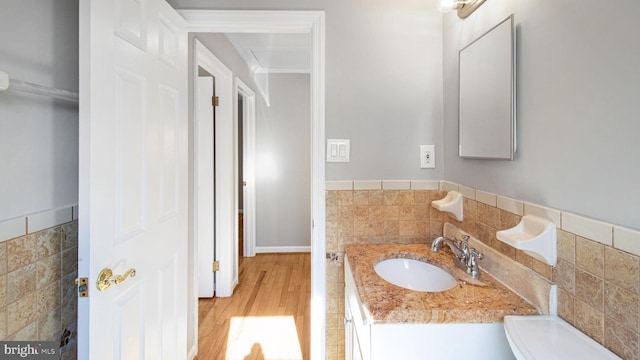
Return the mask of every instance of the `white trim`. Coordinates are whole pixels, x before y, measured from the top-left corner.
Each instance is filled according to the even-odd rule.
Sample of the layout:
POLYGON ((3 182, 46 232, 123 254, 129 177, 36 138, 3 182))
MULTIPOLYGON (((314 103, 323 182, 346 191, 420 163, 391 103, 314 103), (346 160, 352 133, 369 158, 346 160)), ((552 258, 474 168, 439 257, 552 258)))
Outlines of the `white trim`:
POLYGON ((420 180, 416 181, 412 180, 411 183, 411 189, 414 190, 439 190, 439 181, 435 180, 420 180))
POLYGON ((632 229, 626 228, 619 226, 613 226, 614 236, 614 247, 621 250, 640 256, 640 232, 632 229))
MULTIPOLYGON (((188 32, 241 33, 314 33, 320 26, 324 27, 324 11, 278 11, 246 10, 178 10, 188 23, 188 32)), ((313 46, 311 52, 315 52, 313 46)))
MULTIPOLYGON (((197 355, 197 350, 198 352, 197 345, 196 347, 192 347, 188 350, 187 359, 192 360, 194 360, 197 355)), ((197 343, 197 336, 195 342, 197 343)), ((197 323, 196 321, 196 325, 197 327, 197 323)), ((197 301, 197 298, 196 299, 197 301)), ((196 312, 197 314, 197 311, 196 312)))
POLYGON ((27 216, 27 233, 32 233, 66 223, 73 221, 73 215, 72 206, 49 210, 33 214, 27 216))
POLYGON ((495 194, 479 190, 476 190, 476 201, 483 203, 490 206, 497 207, 497 195, 495 194))
POLYGON ((521 201, 506 197, 498 195, 497 198, 497 206, 498 208, 512 213, 521 216, 524 214, 524 203, 521 201))
POLYGON ((311 317, 310 352, 312 360, 324 360, 326 356, 326 258, 325 230, 326 226, 325 183, 325 164, 324 159, 325 147, 325 12, 307 12, 307 16, 312 17, 311 21, 312 57, 311 79, 312 109, 312 209, 311 215, 312 219, 311 280, 311 303, 310 307, 311 317))
POLYGON ((381 190, 382 188, 382 181, 380 180, 357 180, 353 182, 353 189, 356 190, 381 190))
POLYGON ((608 223, 593 219, 584 217, 568 212, 561 212, 561 220, 562 230, 564 230, 575 234, 601 243, 606 245, 613 246, 613 225, 608 223))
POLYGON ((325 190, 333 190, 346 191, 350 191, 354 189, 354 182, 352 181, 326 181, 325 184, 325 190))
POLYGON ((411 188, 411 182, 407 180, 383 180, 382 183, 382 189, 385 190, 410 190, 411 188))
POLYGON ((255 73, 264 74, 308 74, 310 73, 309 69, 299 69, 295 68, 287 69, 276 69, 264 68, 260 68, 255 71, 255 73))
MULTIPOLYGON (((239 94, 245 98, 243 113, 243 177, 247 184, 244 188, 243 193, 243 255, 247 257, 255 256, 256 252, 256 205, 255 155, 256 133, 256 96, 254 91, 239 78, 236 76, 236 87, 235 91, 236 101, 239 94)), ((236 164, 234 168, 238 170, 238 159, 236 156, 236 164)), ((238 115, 236 111, 236 125, 238 122, 238 115)))
POLYGON ((0 242, 11 239, 26 235, 27 233, 27 225, 26 217, 20 217, 12 219, 3 221, 0 222, 0 242))
POLYGON ((304 253, 311 252, 311 246, 257 246, 256 249, 256 253, 304 253))
POLYGON ((524 202, 524 215, 531 215, 548 218, 552 220, 557 228, 561 228, 561 211, 554 209, 535 204, 524 202))
MULTIPOLYGON (((188 230, 189 242, 187 258, 188 276, 191 283, 191 292, 187 299, 187 315, 191 323, 191 330, 192 332, 191 343, 187 345, 188 349, 188 356, 189 360, 193 360, 198 352, 198 327, 199 323, 198 319, 199 313, 199 263, 198 259, 199 253, 197 225, 198 227, 197 214, 198 200, 196 196, 196 190, 198 186, 196 160, 196 152, 197 143, 196 139, 197 117, 197 83, 195 78, 193 80, 190 99, 188 99, 188 105, 192 111, 190 120, 189 131, 189 160, 189 202, 191 214, 189 216, 188 230)), ((191 65, 194 70, 198 66, 195 54, 195 42, 192 44, 187 44, 188 47, 192 47, 192 54, 191 65)), ((193 76, 188 73, 188 77, 193 76)))
POLYGON ((443 180, 443 181, 440 182, 440 190, 447 191, 458 191, 459 189, 459 185, 455 183, 443 180))
POLYGON ((268 33, 272 32, 289 33, 310 33, 312 43, 311 84, 312 111, 311 116, 312 160, 312 188, 311 201, 312 205, 311 286, 311 317, 310 352, 312 360, 325 360, 326 352, 326 274, 325 251, 325 171, 324 167, 325 115, 325 15, 323 11, 228 11, 206 10, 185 10, 179 11, 188 23, 188 32, 207 32, 268 33))
POLYGON ((476 196, 475 191, 475 189, 466 186, 460 185, 459 186, 459 192, 466 198, 470 199, 475 200, 476 196))

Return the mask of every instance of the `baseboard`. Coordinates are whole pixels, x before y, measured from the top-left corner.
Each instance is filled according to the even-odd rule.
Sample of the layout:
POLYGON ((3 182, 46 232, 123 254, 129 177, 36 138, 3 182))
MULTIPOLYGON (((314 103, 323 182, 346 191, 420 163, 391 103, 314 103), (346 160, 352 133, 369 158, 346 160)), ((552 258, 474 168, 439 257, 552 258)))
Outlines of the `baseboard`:
POLYGON ((311 252, 311 246, 257 246, 255 249, 257 253, 304 253, 311 252))
POLYGON ((189 350, 187 355, 187 359, 192 360, 194 360, 197 354, 197 346, 194 346, 190 349, 189 350))

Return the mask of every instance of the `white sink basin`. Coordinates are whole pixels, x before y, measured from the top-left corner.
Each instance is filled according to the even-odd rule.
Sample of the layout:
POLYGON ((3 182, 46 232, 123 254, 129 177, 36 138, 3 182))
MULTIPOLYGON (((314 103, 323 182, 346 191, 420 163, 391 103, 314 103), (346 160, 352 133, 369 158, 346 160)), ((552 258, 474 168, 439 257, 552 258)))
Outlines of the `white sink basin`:
POLYGON ((448 290, 454 287, 457 283, 457 279, 447 272, 439 267, 429 264, 425 262, 411 259, 394 258, 381 261, 374 266, 375 272, 385 280, 393 284, 410 290, 426 292, 439 292, 448 290))

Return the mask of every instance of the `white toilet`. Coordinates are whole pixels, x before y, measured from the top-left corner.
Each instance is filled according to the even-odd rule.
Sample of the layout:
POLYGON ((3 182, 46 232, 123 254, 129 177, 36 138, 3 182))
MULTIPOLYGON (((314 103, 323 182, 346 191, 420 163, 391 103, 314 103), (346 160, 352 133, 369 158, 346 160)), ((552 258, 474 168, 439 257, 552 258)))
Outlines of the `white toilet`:
POLYGON ((555 360, 578 359, 583 360, 594 359, 620 359, 619 357, 557 316, 505 316, 504 323, 506 337, 517 360, 555 360))

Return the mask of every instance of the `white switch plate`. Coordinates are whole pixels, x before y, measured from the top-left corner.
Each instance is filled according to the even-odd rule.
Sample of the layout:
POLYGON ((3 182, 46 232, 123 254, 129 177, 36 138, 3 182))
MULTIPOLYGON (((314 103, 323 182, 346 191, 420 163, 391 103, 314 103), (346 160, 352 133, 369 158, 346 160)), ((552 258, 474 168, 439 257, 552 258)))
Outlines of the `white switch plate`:
POLYGON ((327 155, 327 162, 350 162, 350 139, 328 139, 326 151, 327 155))
POLYGON ((420 167, 423 168, 435 168, 435 149, 434 145, 420 145, 420 167))

